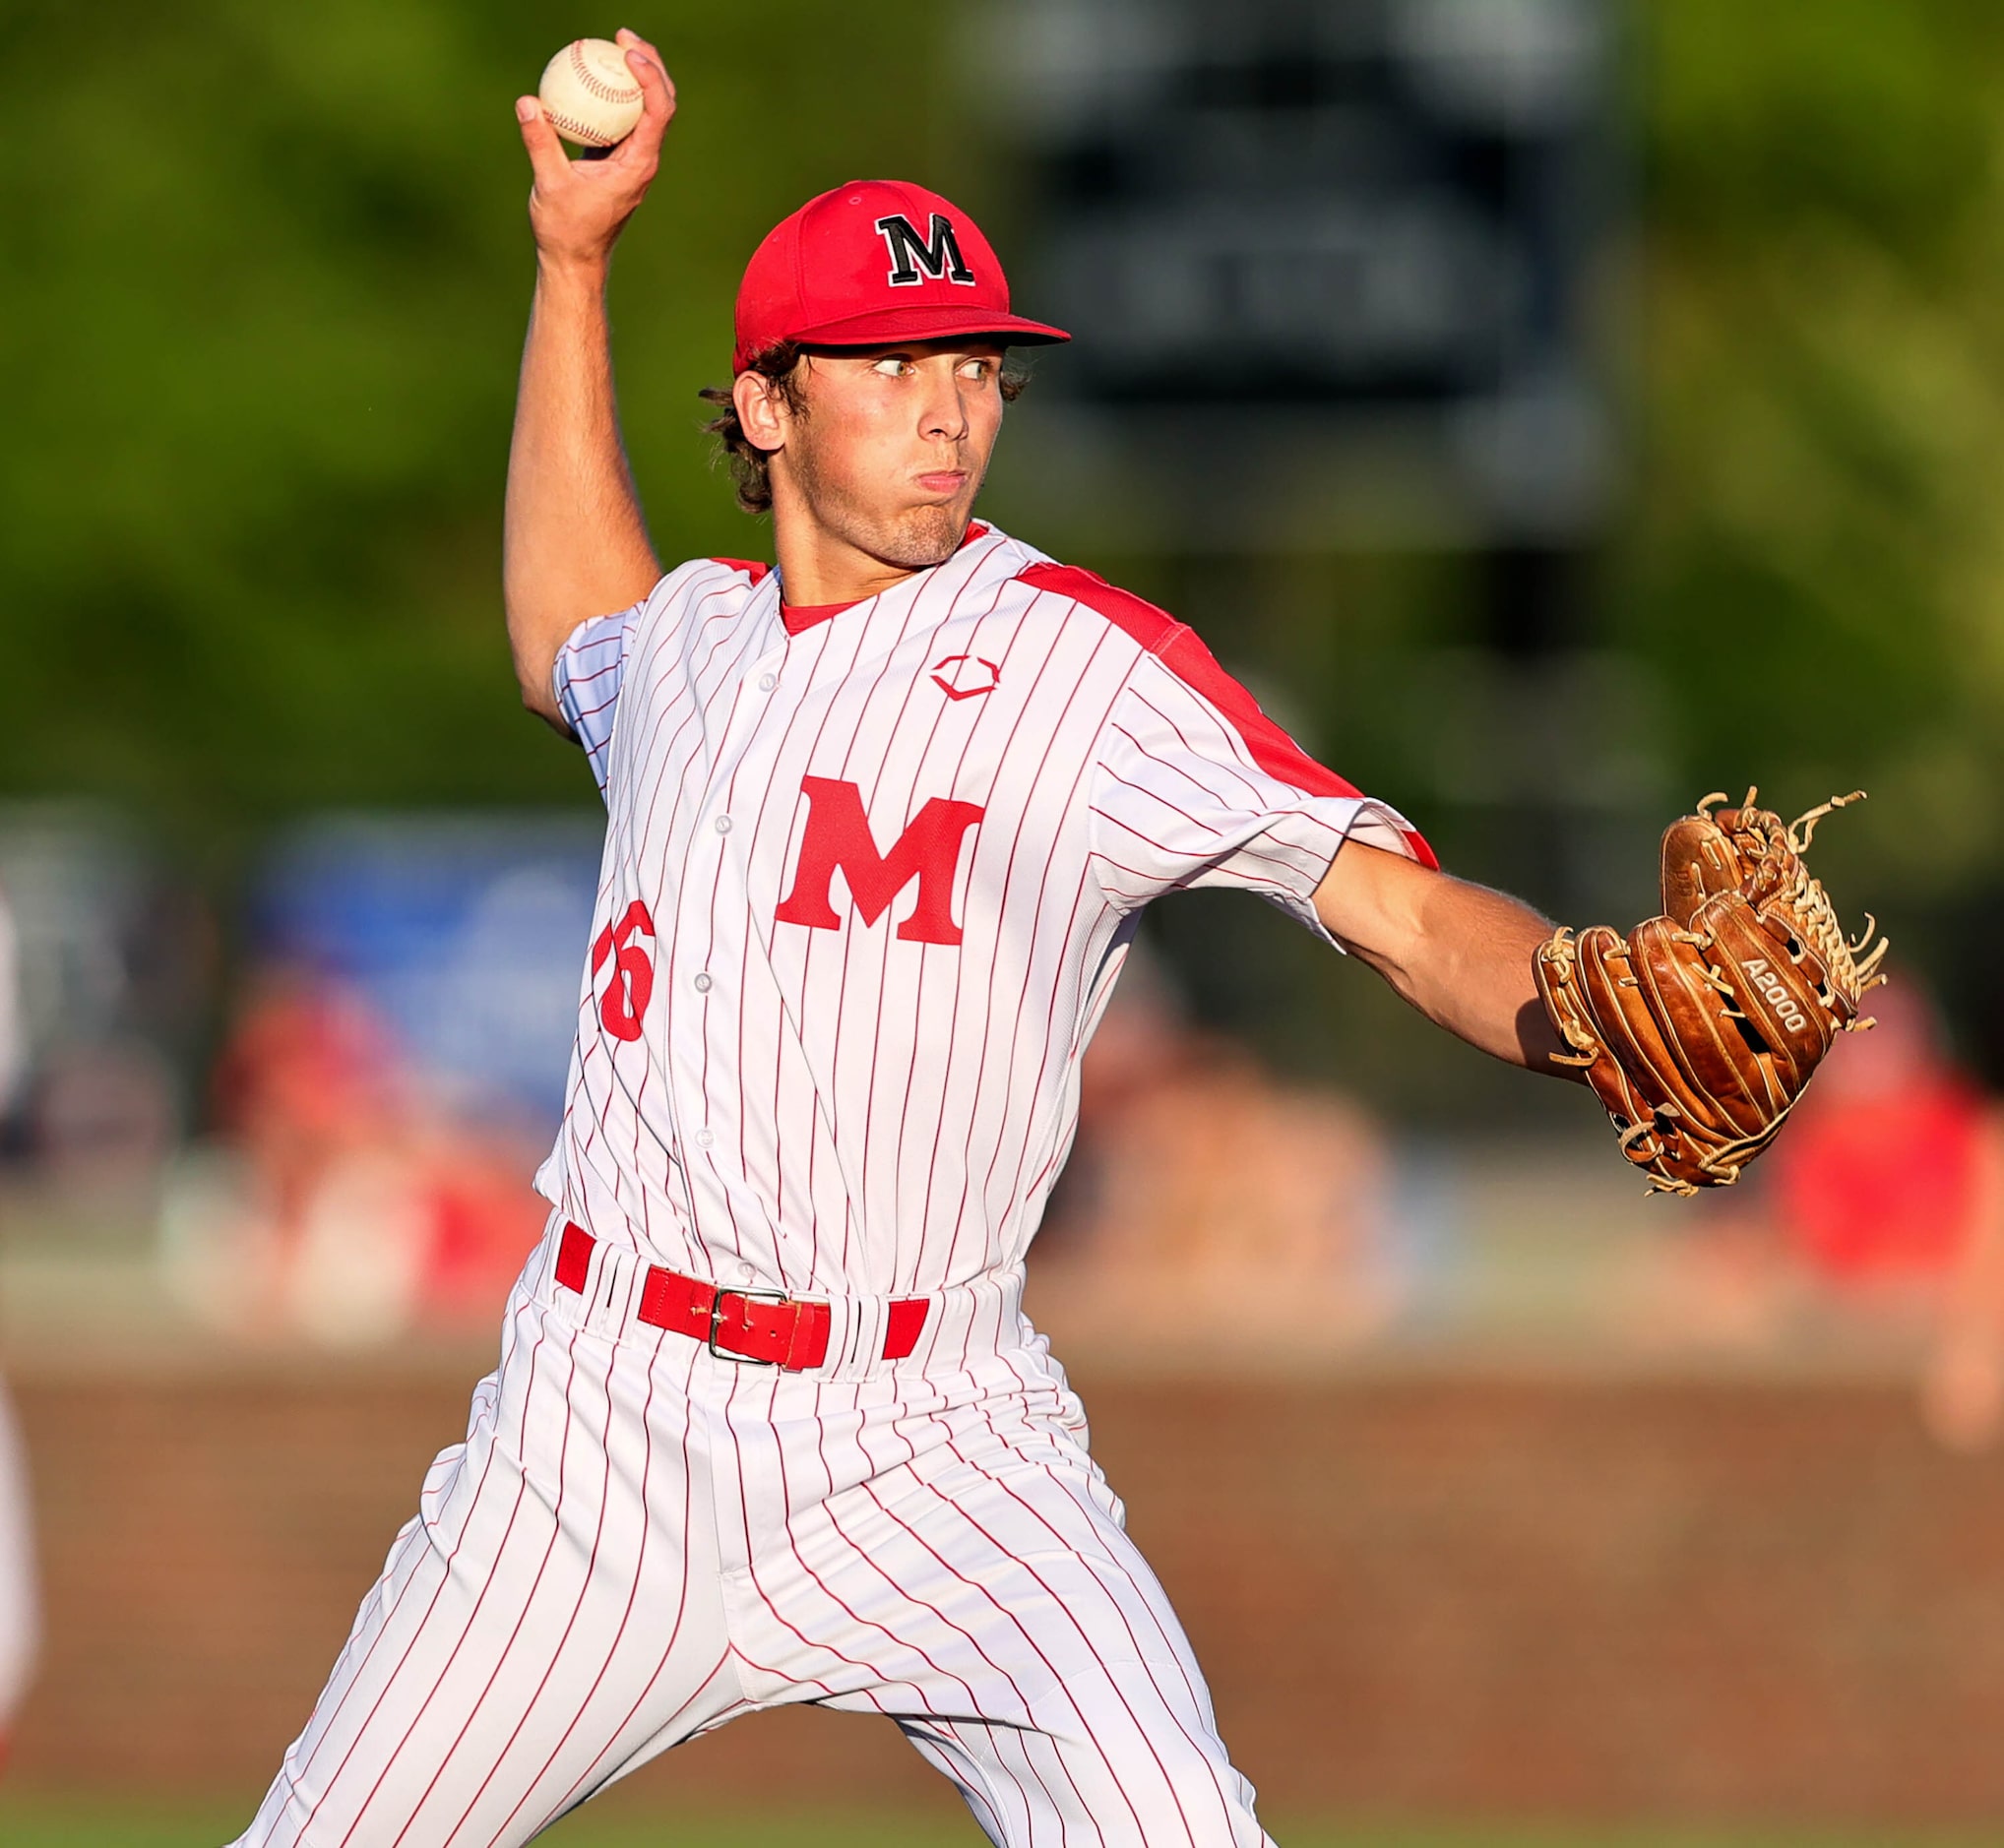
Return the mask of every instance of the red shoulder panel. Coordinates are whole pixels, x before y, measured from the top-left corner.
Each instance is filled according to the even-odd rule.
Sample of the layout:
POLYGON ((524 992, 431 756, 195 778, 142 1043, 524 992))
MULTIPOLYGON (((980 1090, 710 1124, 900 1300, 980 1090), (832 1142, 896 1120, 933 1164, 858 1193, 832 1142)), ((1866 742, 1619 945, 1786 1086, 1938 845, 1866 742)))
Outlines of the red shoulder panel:
POLYGON ((1052 563, 1031 565, 1019 574, 1019 580, 1036 588, 1071 598, 1100 613, 1153 653, 1158 651, 1172 632, 1185 626, 1166 612, 1086 569, 1052 563))
POLYGON ((729 569, 746 573, 755 586, 773 569, 768 563, 725 557, 713 557, 710 561, 729 569))
MULTIPOLYGON (((1082 568, 1041 563, 1025 569, 1018 578, 1035 588, 1067 596, 1100 613, 1141 645, 1222 714, 1239 735, 1255 764, 1278 779, 1313 795, 1357 798, 1362 792, 1304 753, 1291 737, 1263 711, 1248 691, 1222 668, 1194 630, 1159 608, 1082 568)), ((1421 865, 1438 869, 1437 856, 1417 832, 1408 830, 1405 834, 1421 865)))

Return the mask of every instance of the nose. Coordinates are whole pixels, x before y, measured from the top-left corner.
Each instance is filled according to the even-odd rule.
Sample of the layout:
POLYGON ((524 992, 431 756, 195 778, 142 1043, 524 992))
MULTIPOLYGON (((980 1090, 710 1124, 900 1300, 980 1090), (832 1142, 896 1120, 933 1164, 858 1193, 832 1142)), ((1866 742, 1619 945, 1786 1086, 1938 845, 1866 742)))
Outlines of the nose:
POLYGON ((929 386, 921 406, 920 435, 929 440, 963 441, 968 434, 969 422, 958 366, 949 355, 937 355, 925 363, 924 371, 929 386))

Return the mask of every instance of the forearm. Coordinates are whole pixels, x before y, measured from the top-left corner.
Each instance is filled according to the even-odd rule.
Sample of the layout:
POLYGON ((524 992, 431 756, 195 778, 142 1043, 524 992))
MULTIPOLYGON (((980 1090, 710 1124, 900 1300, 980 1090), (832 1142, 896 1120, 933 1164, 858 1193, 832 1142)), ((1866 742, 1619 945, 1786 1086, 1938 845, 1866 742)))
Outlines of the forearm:
POLYGON ((1531 1070, 1578 1080, 1578 1066, 1553 1063, 1551 1055, 1567 1051, 1546 1014, 1533 975, 1534 953, 1553 932, 1552 924, 1517 898, 1415 866, 1396 855, 1351 842, 1344 847, 1316 898, 1317 911, 1334 936, 1424 1016, 1485 1053, 1531 1070))
POLYGON ((548 258, 540 261, 520 384, 508 471, 504 535, 504 592, 511 645, 526 706, 559 723, 550 685, 550 668, 563 639, 582 621, 625 608, 644 596, 659 576, 619 432, 605 306, 606 262, 548 258))
POLYGON ((515 110, 534 177, 528 210, 538 255, 538 274, 521 378, 508 473, 504 537, 504 599, 515 666, 526 706, 564 729, 550 683, 557 648, 580 622, 625 609, 646 595, 659 576, 622 446, 613 384, 604 291, 614 245, 658 170, 663 135, 674 113, 674 91, 655 49, 624 28, 616 36, 645 97, 642 121, 604 159, 570 161, 536 97, 519 97, 515 110))
POLYGON ((1548 1018, 1532 973, 1535 952, 1552 934, 1553 924, 1529 907, 1505 894, 1436 873, 1425 888, 1416 928, 1401 955, 1358 952, 1404 998, 1438 1024, 1491 1055, 1532 1070, 1578 1079, 1578 1067, 1553 1063, 1550 1055, 1567 1051, 1548 1018))

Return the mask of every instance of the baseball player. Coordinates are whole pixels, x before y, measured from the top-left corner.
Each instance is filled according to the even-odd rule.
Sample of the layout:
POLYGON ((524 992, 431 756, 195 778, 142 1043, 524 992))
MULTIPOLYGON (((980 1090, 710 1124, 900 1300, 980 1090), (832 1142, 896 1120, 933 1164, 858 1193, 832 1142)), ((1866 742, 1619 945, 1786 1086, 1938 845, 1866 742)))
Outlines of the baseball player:
POLYGON ((653 48, 623 33, 647 115, 610 158, 570 163, 532 98, 521 102, 538 270, 508 479, 505 577, 510 637, 527 706, 582 745, 609 817, 562 1133, 537 1184, 552 1203, 548 1232, 511 1296, 497 1370, 475 1391, 466 1440, 440 1454, 305 1728, 243 1841, 265 1844, 519 1844, 651 1756, 741 1714, 790 1701, 886 1715, 953 1781, 993 1842, 1214 1847, 1266 1841, 1175 1617, 1090 1455, 1082 1407, 1020 1305, 1026 1252, 1072 1137, 1081 1057, 1149 899, 1198 885, 1253 891, 1373 968, 1426 1015, 1496 1057, 1544 1068, 1560 1045, 1534 987, 1533 955, 1551 927, 1517 901, 1447 878, 1407 821, 1306 757, 1174 617, 972 517, 1010 389, 1005 349, 1067 337, 1014 312, 997 257, 966 213, 914 184, 855 181, 809 201, 757 247, 736 302, 734 379, 720 424, 747 506, 770 510, 777 565, 706 557, 661 572, 621 453, 603 300, 612 243, 652 181, 675 95, 653 48))

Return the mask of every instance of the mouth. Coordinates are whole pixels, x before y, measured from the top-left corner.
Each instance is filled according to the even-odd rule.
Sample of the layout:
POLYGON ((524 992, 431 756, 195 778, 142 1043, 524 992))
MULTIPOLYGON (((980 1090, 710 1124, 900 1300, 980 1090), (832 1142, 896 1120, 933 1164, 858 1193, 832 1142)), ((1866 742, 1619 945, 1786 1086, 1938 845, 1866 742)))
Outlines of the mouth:
POLYGON ((921 473, 915 477, 915 483, 926 496, 949 500, 959 494, 969 477, 968 472, 963 470, 940 470, 921 473))

